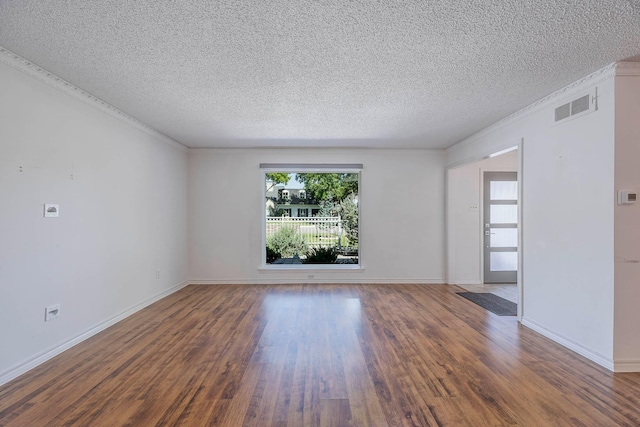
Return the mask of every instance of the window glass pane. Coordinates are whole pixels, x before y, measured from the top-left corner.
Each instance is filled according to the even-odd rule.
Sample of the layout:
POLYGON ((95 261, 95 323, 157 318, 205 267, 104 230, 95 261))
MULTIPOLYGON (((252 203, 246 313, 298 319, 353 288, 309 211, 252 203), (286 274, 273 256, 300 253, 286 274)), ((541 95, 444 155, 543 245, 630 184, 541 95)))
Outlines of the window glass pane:
POLYGON ((489 223, 496 224, 516 224, 518 217, 518 205, 490 205, 490 216, 489 223))
POLYGON ((517 228, 493 228, 489 230, 491 231, 490 240, 490 247, 517 247, 518 241, 518 232, 517 228))
POLYGON ((490 181, 490 200, 517 200, 517 181, 490 181))
POLYGON ((359 264, 358 252, 359 240, 359 210, 358 205, 359 173, 307 172, 301 170, 295 173, 283 172, 265 172, 265 216, 266 264, 359 264))
POLYGON ((490 271, 517 271, 517 264, 518 260, 517 256, 517 252, 492 252, 490 255, 490 271))

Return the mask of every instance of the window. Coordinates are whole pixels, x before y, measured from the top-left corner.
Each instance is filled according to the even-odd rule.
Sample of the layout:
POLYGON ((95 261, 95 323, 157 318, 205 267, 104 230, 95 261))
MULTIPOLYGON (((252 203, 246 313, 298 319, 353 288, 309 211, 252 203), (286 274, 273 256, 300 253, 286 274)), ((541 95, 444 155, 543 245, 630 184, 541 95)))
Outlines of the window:
POLYGON ((262 164, 261 168, 263 172, 263 188, 281 186, 280 198, 273 197, 273 193, 265 192, 265 218, 263 232, 263 255, 264 265, 278 267, 286 265, 290 268, 303 268, 311 266, 316 269, 318 265, 334 268, 348 268, 360 266, 359 215, 360 165, 268 165, 262 164))

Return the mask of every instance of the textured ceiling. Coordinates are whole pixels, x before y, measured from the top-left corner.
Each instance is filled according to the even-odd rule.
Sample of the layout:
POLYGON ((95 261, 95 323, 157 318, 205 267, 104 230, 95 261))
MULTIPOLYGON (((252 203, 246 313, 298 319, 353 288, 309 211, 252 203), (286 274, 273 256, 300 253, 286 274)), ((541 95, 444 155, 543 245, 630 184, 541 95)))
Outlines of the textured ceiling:
POLYGON ((473 0, 321 0, 221 1, 115 0, 1 0, 0 5, 0 45, 68 81, 189 147, 343 146, 444 148, 550 93, 610 63, 640 55, 640 2, 636 0, 473 0))

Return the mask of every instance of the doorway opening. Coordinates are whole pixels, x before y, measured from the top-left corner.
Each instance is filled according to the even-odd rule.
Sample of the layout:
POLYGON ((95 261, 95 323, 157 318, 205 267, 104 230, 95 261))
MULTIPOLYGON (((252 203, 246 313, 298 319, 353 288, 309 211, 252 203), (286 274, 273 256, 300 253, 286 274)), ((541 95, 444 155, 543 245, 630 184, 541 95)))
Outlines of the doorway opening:
POLYGON ((484 156, 456 165, 450 165, 447 171, 447 282, 471 292, 491 293, 518 304, 518 321, 522 318, 523 285, 521 272, 522 258, 522 181, 522 141, 517 141, 511 147, 488 156, 484 156))

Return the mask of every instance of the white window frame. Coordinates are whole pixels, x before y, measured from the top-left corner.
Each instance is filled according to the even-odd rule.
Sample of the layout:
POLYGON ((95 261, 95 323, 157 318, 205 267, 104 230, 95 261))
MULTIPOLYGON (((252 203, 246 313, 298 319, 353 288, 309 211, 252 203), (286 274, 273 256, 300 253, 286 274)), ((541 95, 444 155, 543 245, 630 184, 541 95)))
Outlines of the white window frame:
MULTIPOLYGON (((298 271, 302 270, 307 271, 364 271, 363 260, 363 249, 361 228, 362 210, 361 206, 362 202, 361 192, 362 186, 362 176, 363 164, 312 164, 274 163, 260 163, 262 196, 261 202, 263 206, 266 199, 266 193, 265 182, 267 173, 276 172, 281 172, 294 173, 299 172, 314 173, 356 173, 358 176, 358 264, 293 264, 275 265, 266 263, 266 221, 267 215, 266 210, 262 205, 261 212, 262 210, 261 233, 262 237, 261 248, 261 257, 258 269, 269 271, 298 271)), ((313 276, 308 279, 315 279, 313 276)))

